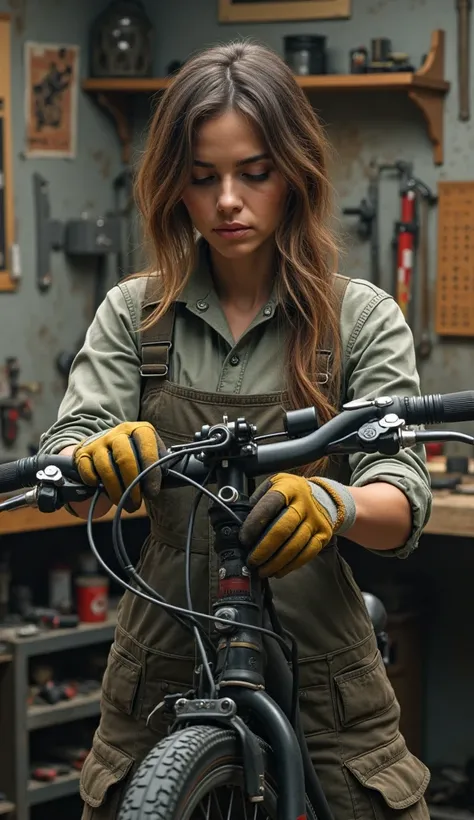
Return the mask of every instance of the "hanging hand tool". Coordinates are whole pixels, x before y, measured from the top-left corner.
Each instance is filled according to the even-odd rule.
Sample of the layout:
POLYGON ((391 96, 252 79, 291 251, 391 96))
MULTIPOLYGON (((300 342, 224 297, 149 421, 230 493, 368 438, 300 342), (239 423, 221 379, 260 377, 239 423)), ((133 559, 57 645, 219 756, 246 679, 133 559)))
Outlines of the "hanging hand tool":
POLYGON ((15 443, 18 436, 18 428, 20 419, 29 420, 32 414, 31 402, 21 393, 39 393, 41 389, 40 382, 33 382, 24 385, 20 383, 20 369, 18 361, 15 357, 8 357, 5 362, 6 393, 0 397, 0 434, 4 445, 11 446, 15 443))
POLYGON ((398 161, 392 164, 382 164, 379 171, 395 171, 399 177, 400 211, 400 219, 395 222, 392 246, 394 253, 394 277, 393 294, 407 322, 414 328, 415 324, 413 291, 414 287, 415 252, 419 247, 420 255, 420 289, 421 305, 420 309, 421 321, 421 336, 418 347, 419 357, 426 358, 431 350, 430 331, 429 333, 430 318, 428 267, 427 210, 426 206, 435 204, 437 199, 426 184, 414 176, 412 162, 398 161), (418 218, 418 202, 422 200, 422 224, 418 218))
POLYGON ((373 284, 380 286, 381 281, 379 251, 379 167, 376 160, 371 160, 369 167, 369 182, 367 194, 367 198, 363 198, 358 207, 349 207, 343 209, 343 214, 347 216, 358 216, 359 220, 357 228, 357 233, 361 239, 370 239, 370 279, 373 284))
POLYGON ((420 317, 420 333, 418 341, 416 345, 416 353, 420 359, 427 359, 430 355, 433 346, 431 332, 431 312, 429 278, 428 226, 428 216, 430 203, 434 198, 429 191, 429 196, 425 195, 421 196, 420 206, 419 235, 419 271, 420 317))
POLYGON ((470 120, 470 21, 472 5, 472 0, 456 0, 458 40, 458 72, 459 106, 459 119, 462 121, 470 120))
POLYGON ((412 163, 400 161, 394 165, 400 176, 400 198, 401 202, 400 215, 400 220, 395 223, 396 261, 395 298, 407 322, 409 312, 414 263, 414 252, 417 235, 416 214, 416 182, 413 176, 412 163))

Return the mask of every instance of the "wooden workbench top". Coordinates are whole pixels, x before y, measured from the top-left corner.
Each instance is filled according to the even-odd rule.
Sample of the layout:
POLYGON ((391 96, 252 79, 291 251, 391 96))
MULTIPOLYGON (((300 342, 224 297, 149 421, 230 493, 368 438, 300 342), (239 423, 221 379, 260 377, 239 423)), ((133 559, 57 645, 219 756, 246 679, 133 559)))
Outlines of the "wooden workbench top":
MULTIPOLYGON (((72 515, 63 509, 48 514, 42 513, 34 508, 24 508, 16 510, 10 511, 0 513, 0 535, 45 530, 53 528, 72 526, 85 526, 86 521, 72 515)), ((122 516, 126 519, 143 517, 147 514, 144 506, 138 512, 131 514, 125 512, 122 516)), ((95 524, 112 520, 115 510, 115 506, 105 515, 101 518, 96 519, 95 524)))
MULTIPOLYGON (((449 535, 453 536, 474 537, 474 496, 460 495, 446 491, 435 491, 434 496, 432 515, 424 532, 430 534, 449 535)), ((0 513, 0 535, 44 530, 52 528, 71 526, 85 526, 84 521, 71 515, 63 509, 51 514, 44 514, 33 508, 27 508, 14 511, 0 513)), ((143 506, 137 513, 131 514, 124 513, 124 518, 141 518, 147 514, 143 506)), ((99 523, 112 520, 115 507, 101 519, 97 519, 95 523, 99 523)))

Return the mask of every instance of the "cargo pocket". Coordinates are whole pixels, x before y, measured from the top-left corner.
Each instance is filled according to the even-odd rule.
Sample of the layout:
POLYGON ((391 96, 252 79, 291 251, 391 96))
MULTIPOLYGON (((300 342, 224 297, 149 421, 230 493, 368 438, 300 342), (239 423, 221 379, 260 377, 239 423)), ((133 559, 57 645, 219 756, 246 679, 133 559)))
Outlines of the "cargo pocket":
POLYGON ((372 661, 358 667, 336 675, 334 679, 337 709, 341 726, 345 728, 354 726, 358 723, 375 718, 387 711, 396 703, 394 690, 387 676, 380 653, 378 651, 372 661))
POLYGON ((92 748, 82 768, 80 783, 80 795, 87 807, 84 816, 104 820, 114 820, 126 785, 128 775, 131 773, 134 761, 129 755, 117 748, 103 741, 97 731, 94 737, 92 748))
POLYGON ((102 696, 117 709, 127 715, 132 715, 134 707, 138 686, 140 682, 142 667, 141 663, 124 650, 121 646, 113 643, 110 650, 108 661, 102 684, 102 696))
POLYGON ((390 743, 359 755, 343 763, 358 784, 364 788, 358 792, 351 788, 354 803, 357 808, 356 817, 365 820, 369 816, 382 820, 389 818, 421 820, 429 817, 423 798, 430 779, 430 773, 427 767, 409 751, 402 735, 398 734, 390 743), (370 808, 366 805, 368 800, 370 808))

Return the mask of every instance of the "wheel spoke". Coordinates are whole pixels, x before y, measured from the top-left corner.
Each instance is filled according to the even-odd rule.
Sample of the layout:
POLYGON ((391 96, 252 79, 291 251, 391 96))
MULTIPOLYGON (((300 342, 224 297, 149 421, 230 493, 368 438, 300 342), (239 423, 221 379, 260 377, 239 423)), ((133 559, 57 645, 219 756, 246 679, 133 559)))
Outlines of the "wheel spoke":
POLYGON ((212 792, 210 792, 207 796, 207 809, 205 810, 203 805, 200 802, 199 806, 204 816, 204 820, 211 820, 211 802, 212 792))
POLYGON ((241 789, 242 799, 242 803, 244 811, 244 815, 243 820, 248 820, 247 809, 247 805, 246 796, 243 790, 244 789, 241 789))
POLYGON ((215 820, 225 820, 222 813, 217 792, 217 789, 210 793, 213 794, 215 799, 215 803, 219 814, 219 818, 216 817, 215 820))
POLYGON ((234 794, 235 792, 233 787, 231 790, 231 795, 229 803, 229 808, 227 818, 226 820, 232 820, 232 814, 233 804, 234 794))

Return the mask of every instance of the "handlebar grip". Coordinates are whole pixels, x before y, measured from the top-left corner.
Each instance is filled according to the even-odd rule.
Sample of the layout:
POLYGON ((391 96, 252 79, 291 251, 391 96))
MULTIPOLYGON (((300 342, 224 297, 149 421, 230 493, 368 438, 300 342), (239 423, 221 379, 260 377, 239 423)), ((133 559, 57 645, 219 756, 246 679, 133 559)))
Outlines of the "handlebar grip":
POLYGON ((62 472, 64 476, 76 482, 81 483, 79 476, 75 467, 73 459, 69 456, 51 455, 44 454, 29 457, 6 463, 0 466, 0 493, 14 491, 23 488, 34 486, 37 482, 36 476, 38 471, 44 469, 49 466, 57 466, 62 472))
POLYGON ((19 461, 13 461, 0 465, 0 492, 8 492, 18 490, 23 486, 21 480, 21 473, 19 467, 19 461))
POLYGON ((445 394, 434 394, 417 397, 406 397, 399 400, 401 404, 398 414, 409 424, 432 424, 469 421, 474 421, 474 390, 468 390, 445 394))

